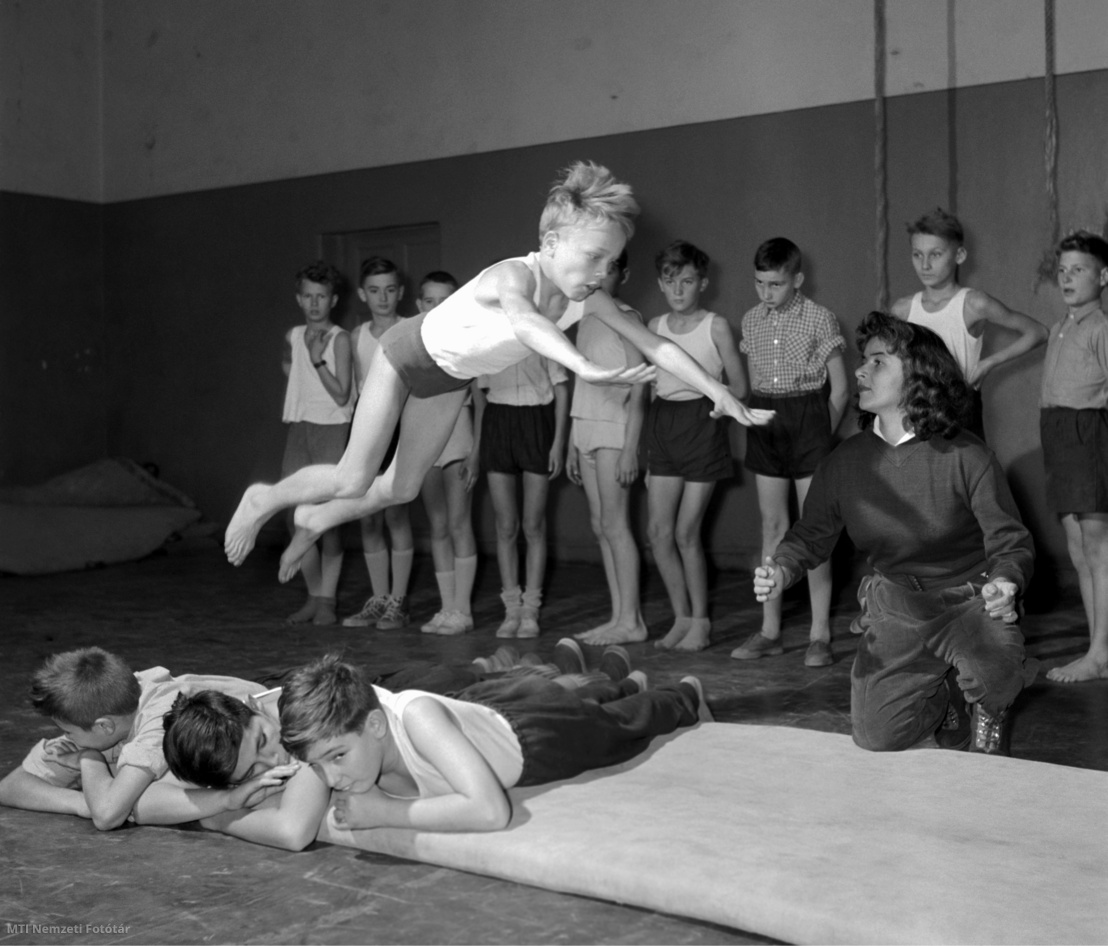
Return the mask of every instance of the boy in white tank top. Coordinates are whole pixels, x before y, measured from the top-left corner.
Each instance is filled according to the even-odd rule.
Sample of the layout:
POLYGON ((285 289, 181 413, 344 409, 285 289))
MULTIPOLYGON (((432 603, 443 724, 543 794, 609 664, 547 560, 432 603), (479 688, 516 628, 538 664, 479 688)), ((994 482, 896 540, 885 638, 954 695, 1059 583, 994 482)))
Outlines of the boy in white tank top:
MULTIPOLYGON (((963 228, 958 218, 939 207, 908 225, 912 262, 923 288, 920 292, 898 299, 891 308, 892 315, 929 328, 940 336, 961 368, 970 388, 978 392, 984 380, 995 368, 1026 353, 1046 341, 1047 331, 1043 325, 1024 314, 1012 310, 985 292, 958 285, 957 267, 967 259, 963 228), (1017 336, 1013 341, 985 357, 981 357, 984 332, 989 322, 1017 336)), ((978 416, 975 433, 983 435, 978 416)))
MULTIPOLYGON (((578 380, 573 391, 571 443, 567 455, 567 476, 585 489, 593 531, 599 543, 612 605, 610 619, 575 636, 587 644, 596 645, 646 641, 647 629, 641 612, 639 581, 640 559, 630 521, 630 492, 639 475, 638 449, 643 425, 646 385, 623 388, 593 385, 578 380)), ((641 364, 642 356, 636 349, 589 313, 589 303, 586 299, 576 341, 585 357, 607 366, 641 364)), ((637 311, 617 299, 619 288, 629 277, 627 250, 623 251, 601 286, 630 317, 641 318, 637 311)))
POLYGON ((647 750, 653 737, 712 719, 698 679, 686 676, 678 684, 647 688, 644 675, 622 673, 571 690, 537 675, 492 679, 466 688, 452 698, 415 690, 393 692, 372 686, 361 669, 331 654, 293 672, 283 688, 279 702, 282 745, 322 776, 334 791, 334 820, 340 828, 402 827, 425 831, 495 831, 507 827, 513 814, 506 790, 571 778, 585 771, 624 762, 647 750))
MULTIPOLYGON (((708 647, 711 627, 708 612, 707 564, 701 536, 703 519, 716 482, 734 475, 728 432, 700 391, 667 371, 659 370, 646 425, 648 470, 648 525, 651 547, 674 611, 674 624, 656 646, 660 648, 695 651, 708 647)), ((700 297, 707 285, 708 255, 692 244, 679 239, 660 252, 656 259, 659 286, 671 311, 651 321, 650 330, 682 347, 717 382, 726 374, 728 388, 736 399, 747 395, 747 380, 728 321, 700 307, 700 297)))
POLYGON ((594 307, 599 318, 642 351, 649 360, 691 384, 711 400, 714 414, 731 416, 744 425, 769 423, 773 411, 751 411, 677 346, 658 337, 622 313, 598 286, 632 234, 637 207, 629 186, 615 180, 605 167, 578 161, 554 184, 539 224, 540 249, 525 259, 511 259, 489 268, 430 313, 402 322, 385 334, 366 381, 345 454, 337 464, 310 466, 276 484, 254 484, 245 492, 228 526, 224 549, 231 564, 240 564, 253 548, 260 525, 280 509, 300 504, 294 516, 298 530, 282 558, 278 579, 286 582, 298 571, 303 554, 326 529, 412 498, 446 443, 463 402, 468 381, 497 364, 501 370, 536 352, 591 382, 629 384, 652 380, 654 368, 603 369, 583 357, 564 335, 566 306, 595 293, 594 307), (398 422, 401 432, 394 461, 379 477, 385 452, 398 422), (457 331, 465 323, 473 331, 457 331))
MULTIPOLYGON (((410 619, 407 604, 407 595, 414 554, 414 544, 408 504, 398 504, 362 517, 359 522, 363 554, 371 584, 371 594, 358 613, 347 616, 342 622, 344 626, 373 626, 381 630, 393 630, 405 627, 410 619), (386 525, 389 538, 385 537, 386 525)), ((357 392, 359 395, 381 336, 400 321, 398 307, 404 296, 404 287, 399 269, 392 261, 375 255, 362 262, 359 275, 358 297, 367 307, 371 318, 358 324, 352 334, 357 392)))
MULTIPOLYGON (((331 321, 331 314, 338 298, 336 291, 342 277, 334 267, 321 261, 303 268, 297 275, 297 301, 306 323, 287 332, 282 367, 288 379, 282 420, 288 425, 285 453, 282 462, 282 476, 288 476, 311 464, 336 462, 345 449, 353 410, 351 336, 331 321)), ((288 623, 334 624, 337 586, 341 571, 343 552, 339 531, 331 529, 319 534, 305 551, 302 570, 309 595, 304 605, 286 619, 288 623)))

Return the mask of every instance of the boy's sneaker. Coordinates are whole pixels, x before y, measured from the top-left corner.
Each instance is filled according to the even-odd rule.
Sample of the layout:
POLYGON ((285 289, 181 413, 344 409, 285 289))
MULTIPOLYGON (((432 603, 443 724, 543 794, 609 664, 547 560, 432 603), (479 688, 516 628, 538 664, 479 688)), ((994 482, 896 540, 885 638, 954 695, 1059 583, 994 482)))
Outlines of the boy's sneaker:
POLYGON ((695 690, 697 696, 698 704, 697 714, 699 722, 715 722, 714 717, 708 705, 701 682, 697 677, 689 675, 682 678, 679 683, 687 684, 695 690))
POLYGON ((474 629, 474 623, 471 615, 467 615, 459 610, 440 612, 441 619, 433 633, 443 636, 456 636, 474 629))
POLYGON ((609 645, 603 652, 597 668, 613 681, 618 682, 630 676, 632 672, 632 665, 630 656, 627 650, 620 645, 609 645))
POLYGON ((435 634, 439 633, 439 628, 445 619, 447 612, 443 610, 439 610, 430 620, 421 626, 421 632, 428 634, 435 634))
POLYGON ((811 668, 818 668, 832 665, 833 661, 833 656, 829 642, 818 640, 812 640, 807 649, 804 661, 805 666, 811 668))
POLYGON ((563 674, 584 674, 587 670, 586 660, 579 644, 571 638, 562 638, 555 644, 553 662, 563 674))
POLYGON ((343 619, 342 624, 346 627, 375 625, 378 620, 385 612, 390 599, 384 595, 368 597, 360 611, 343 619))
POLYGON ((406 606, 406 597, 390 597, 384 613, 378 620, 376 625, 379 630, 394 630, 404 628, 410 624, 410 616, 406 606))

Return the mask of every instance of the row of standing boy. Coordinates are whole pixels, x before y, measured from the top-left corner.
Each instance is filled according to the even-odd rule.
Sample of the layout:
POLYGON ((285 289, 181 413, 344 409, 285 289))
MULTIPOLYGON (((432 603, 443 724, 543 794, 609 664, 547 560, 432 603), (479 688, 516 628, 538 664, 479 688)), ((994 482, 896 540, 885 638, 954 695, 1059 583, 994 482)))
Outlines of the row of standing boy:
MULTIPOLYGON (((421 630, 447 636, 473 629, 471 602, 478 556, 470 515, 470 495, 480 470, 487 475, 497 526, 497 554, 505 613, 497 637, 537 637, 546 559, 545 513, 549 481, 563 470, 585 490, 611 597, 610 619, 576 636, 588 644, 613 644, 646 640, 647 631, 640 607, 638 554, 629 519, 629 488, 639 475, 639 437, 647 443, 649 541, 673 609, 673 626, 655 644, 663 649, 700 650, 710 643, 706 558, 699 533, 715 484, 733 474, 726 424, 710 416, 711 402, 664 371, 659 371, 648 409, 642 384, 631 389, 576 382, 571 407, 563 368, 534 354, 519 365, 472 382, 471 410, 463 410, 448 443, 420 490, 431 526, 431 549, 442 607, 421 630), (526 543, 524 582, 520 584, 517 540, 521 525, 526 543), (522 515, 516 497, 522 482, 522 515)), ((678 240, 657 254, 656 269, 668 311, 648 323, 652 331, 675 342, 751 406, 775 409, 778 421, 766 428, 749 427, 745 465, 755 476, 762 526, 762 555, 770 556, 788 528, 791 489, 801 510, 817 463, 830 451, 849 398, 843 336, 834 314, 804 295, 800 248, 785 238, 773 238, 760 245, 754 257, 755 288, 760 302, 742 316, 742 342, 737 346, 727 320, 701 307, 710 258, 693 244, 678 240), (746 354, 752 378, 747 379, 739 353, 746 354)), ((282 477, 307 463, 335 463, 341 457, 356 398, 380 336, 398 321, 403 279, 393 262, 374 256, 362 265, 357 293, 371 315, 349 335, 330 320, 340 276, 328 264, 316 263, 297 274, 297 300, 306 321, 287 335, 285 420, 290 426, 282 477)), ((931 328, 944 340, 975 392, 991 371, 1046 341, 1046 328, 984 292, 958 285, 958 267, 968 256, 961 223, 938 208, 908 225, 912 261, 922 289, 895 302, 892 314, 931 328), (1006 331, 1006 343, 984 358, 981 343, 988 323, 1006 331)), ((361 520, 362 544, 373 594, 343 625, 397 629, 411 623, 406 600, 414 547, 407 506, 396 506, 361 520)), ((343 549, 335 529, 303 561, 309 599, 288 620, 332 624, 343 549)), ((812 668, 831 664, 830 623, 831 575, 827 562, 808 574, 811 609, 810 642, 803 662, 812 668)), ((636 364, 643 356, 588 313, 587 299, 577 343, 585 357, 607 367, 636 364)), ((765 602, 762 627, 731 654, 745 660, 782 654, 780 600, 765 602)), ((415 304, 421 313, 432 309, 458 288, 453 276, 440 270, 423 277, 415 304)), ((603 285, 625 312, 642 317, 617 297, 628 275, 626 251, 603 285)), ((981 434, 979 400, 974 431, 981 434)))

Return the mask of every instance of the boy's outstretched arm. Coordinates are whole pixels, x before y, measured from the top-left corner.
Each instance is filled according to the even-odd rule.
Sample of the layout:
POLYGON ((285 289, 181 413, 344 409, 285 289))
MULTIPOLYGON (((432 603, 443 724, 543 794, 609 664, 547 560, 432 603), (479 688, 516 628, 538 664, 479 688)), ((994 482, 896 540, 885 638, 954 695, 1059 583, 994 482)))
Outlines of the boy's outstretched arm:
POLYGON ((604 369, 585 358, 553 323, 538 312, 532 302, 534 279, 529 269, 521 263, 509 261, 490 269, 483 277, 477 293, 479 301, 498 306, 505 312, 518 340, 532 350, 545 357, 562 365, 583 379, 595 383, 636 383, 653 379, 653 369, 646 366, 623 369, 604 369))
POLYGON ((993 369, 1006 362, 1012 360, 1044 343, 1048 334, 1047 328, 1037 321, 1024 314, 1012 310, 988 294, 978 290, 971 290, 967 295, 964 313, 967 329, 976 334, 973 327, 982 322, 992 323, 1018 335, 1013 342, 979 361, 971 376, 965 380, 972 388, 979 388, 983 380, 993 369))
POLYGON ((122 765, 114 777, 102 754, 94 750, 83 750, 80 755, 81 780, 83 793, 88 803, 94 825, 100 830, 111 830, 123 824, 141 795, 154 780, 153 774, 147 770, 133 765, 122 765))
POLYGON ((132 812, 136 823, 151 825, 175 825, 217 816, 225 812, 254 807, 284 786, 286 780, 300 768, 296 762, 268 770, 240 785, 225 789, 214 789, 195 787, 180 783, 168 776, 151 784, 136 802, 132 812))
POLYGON ((84 796, 80 790, 58 786, 28 772, 20 766, 10 772, 0 783, 0 805, 26 810, 73 815, 87 819, 91 818, 91 812, 84 796))
POLYGON ((775 412, 747 408, 722 384, 714 379, 690 356, 677 345, 645 328, 640 322, 625 315, 601 289, 589 297, 589 311, 615 332, 635 345, 650 361, 691 385, 715 403, 715 416, 726 414, 745 426, 767 424, 773 417, 775 412))
POLYGON ((486 760, 455 723, 441 703, 429 698, 412 700, 404 712, 403 723, 413 746, 443 777, 453 789, 452 794, 423 798, 399 798, 388 795, 375 788, 365 793, 336 793, 336 823, 347 828, 400 827, 432 831, 494 831, 506 827, 511 817, 511 809, 504 789, 486 760))

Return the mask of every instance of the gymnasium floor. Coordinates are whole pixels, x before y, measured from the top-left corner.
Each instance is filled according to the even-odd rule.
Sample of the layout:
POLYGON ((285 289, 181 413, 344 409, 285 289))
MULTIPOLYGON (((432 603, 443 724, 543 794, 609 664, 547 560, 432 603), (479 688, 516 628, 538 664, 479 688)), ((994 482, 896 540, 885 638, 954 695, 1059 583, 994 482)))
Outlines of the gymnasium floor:
MULTIPOLYGON (((294 855, 195 829, 130 827, 100 836, 87 821, 0 808, 0 943, 749 943, 767 940, 714 926, 323 844, 294 855), (34 927, 79 925, 81 933, 35 932, 34 927)), ((430 562, 417 556, 412 612, 417 625, 399 632, 285 626, 281 620, 300 603, 302 591, 276 584, 276 550, 260 549, 237 571, 226 564, 213 540, 178 544, 146 560, 92 571, 35 578, 0 577, 0 768, 11 770, 34 739, 51 733, 50 722, 34 715, 24 700, 28 675, 48 653, 94 644, 120 653, 137 669, 160 664, 175 672, 216 672, 260 680, 335 647, 366 663, 394 664, 406 658, 464 660, 493 651, 499 603, 494 562, 485 560, 475 600, 478 631, 460 638, 421 636, 417 626, 436 609, 430 562)), ((793 591, 786 603, 786 655, 745 664, 728 659, 729 651, 758 626, 759 609, 749 591, 749 575, 727 572, 713 577, 714 646, 698 655, 657 652, 650 643, 630 648, 637 663, 658 683, 692 673, 700 675, 719 721, 793 726, 849 733, 849 671, 855 643, 847 629, 855 608, 852 586, 839 589, 834 617, 834 666, 818 670, 803 668, 806 604, 793 591)), ((1108 771, 1108 682, 1071 686, 1048 683, 1042 675, 1019 702, 1012 746, 1017 757, 1108 771)), ((544 636, 531 646, 546 655, 558 637, 585 629, 606 611, 607 593, 599 565, 552 565, 543 617, 544 636)), ((1084 651, 1086 637, 1080 603, 1073 593, 1052 590, 1024 621, 1030 652, 1050 667, 1084 651)), ((367 585, 360 555, 350 552, 341 589, 342 614, 357 608, 367 585)), ((667 627, 664 590, 656 576, 645 584, 646 616, 655 638, 667 627)))

